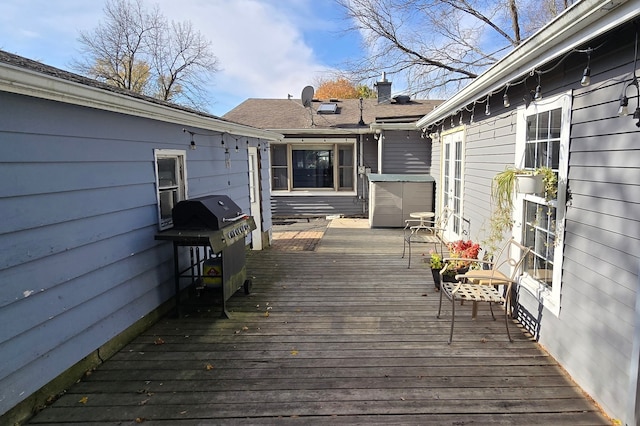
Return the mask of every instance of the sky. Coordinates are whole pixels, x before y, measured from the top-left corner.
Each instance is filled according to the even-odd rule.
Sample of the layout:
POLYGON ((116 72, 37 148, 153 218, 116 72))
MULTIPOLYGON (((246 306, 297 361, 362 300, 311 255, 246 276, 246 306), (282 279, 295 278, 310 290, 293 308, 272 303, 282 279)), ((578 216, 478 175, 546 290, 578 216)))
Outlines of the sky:
MULTIPOLYGON (((328 71, 341 68, 347 60, 359 57, 362 46, 357 33, 344 31, 350 25, 341 8, 331 0, 143 0, 148 9, 156 3, 165 17, 176 22, 191 21, 194 27, 212 42, 212 51, 219 61, 219 69, 207 88, 212 98, 207 112, 221 116, 249 98, 286 98, 289 94, 298 99, 304 87, 315 83, 322 77, 330 77, 328 71)), ((70 71, 73 60, 81 57, 78 31, 93 31, 104 18, 104 0, 1 0, 0 5, 0 49, 59 68, 70 71)))

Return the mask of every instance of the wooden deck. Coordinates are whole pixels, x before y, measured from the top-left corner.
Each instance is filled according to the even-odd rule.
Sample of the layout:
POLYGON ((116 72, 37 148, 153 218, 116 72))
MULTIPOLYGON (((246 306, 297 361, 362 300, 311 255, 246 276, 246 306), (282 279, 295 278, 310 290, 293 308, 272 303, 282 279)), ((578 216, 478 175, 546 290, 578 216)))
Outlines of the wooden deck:
POLYGON ((233 318, 221 319, 216 308, 207 308, 187 318, 162 320, 106 362, 31 420, 32 424, 125 424, 176 425, 225 424, 402 424, 607 425, 611 423, 538 345, 513 324, 514 343, 508 343, 503 321, 492 321, 488 311, 481 310, 476 321, 471 321, 471 305, 459 308, 453 345, 447 345, 450 306, 446 305, 444 319, 436 319, 438 296, 428 270, 419 264, 420 249, 414 250, 413 268, 408 270, 406 259, 401 259, 401 229, 368 229, 356 221, 338 220, 328 228, 319 244, 305 244, 315 250, 288 249, 282 240, 275 248, 249 254, 248 269, 254 285, 250 296, 240 291, 227 303, 233 318))

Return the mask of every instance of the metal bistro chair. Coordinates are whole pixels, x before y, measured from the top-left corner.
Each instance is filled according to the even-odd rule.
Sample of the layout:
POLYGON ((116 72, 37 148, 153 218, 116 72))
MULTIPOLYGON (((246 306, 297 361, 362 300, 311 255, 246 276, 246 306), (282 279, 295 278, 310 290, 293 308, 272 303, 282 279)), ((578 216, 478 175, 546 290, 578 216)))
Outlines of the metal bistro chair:
POLYGON ((404 258, 408 247, 408 268, 410 268, 411 260, 411 243, 426 243, 433 242, 435 251, 437 251, 437 244, 440 243, 440 249, 439 253, 443 255, 442 244, 442 240, 439 238, 435 238, 431 240, 425 238, 430 235, 437 237, 439 232, 443 231, 451 215, 451 211, 448 207, 444 207, 440 214, 435 218, 431 224, 426 224, 418 219, 409 219, 405 220, 405 226, 403 232, 403 236, 404 240, 402 258, 404 258))
MULTIPOLYGON (((531 249, 510 238, 491 261, 472 259, 446 258, 442 260, 469 260, 480 265, 489 265, 490 269, 472 269, 464 274, 456 275, 456 282, 445 282, 441 279, 441 286, 439 306, 437 317, 440 319, 443 293, 452 301, 451 326, 448 344, 451 344, 452 340, 455 320, 455 310, 456 300, 461 302, 468 301, 473 302, 473 308, 472 319, 477 315, 477 305, 480 301, 489 303, 492 319, 496 320, 492 307, 492 303, 504 304, 505 314, 505 324, 509 341, 513 343, 508 326, 508 317, 510 313, 512 285, 517 283, 517 279, 522 273, 522 268, 524 261, 531 249), (511 270, 510 275, 506 275, 502 270, 511 270), (505 286, 503 292, 499 291, 498 286, 505 286)), ((446 264, 440 272, 442 276, 450 264, 446 264)))

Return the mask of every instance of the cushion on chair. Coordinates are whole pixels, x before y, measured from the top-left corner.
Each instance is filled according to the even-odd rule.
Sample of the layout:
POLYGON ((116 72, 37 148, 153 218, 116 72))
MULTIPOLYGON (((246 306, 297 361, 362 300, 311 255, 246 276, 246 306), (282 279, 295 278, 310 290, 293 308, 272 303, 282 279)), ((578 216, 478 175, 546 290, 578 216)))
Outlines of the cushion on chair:
POLYGON ((465 274, 465 278, 466 278, 474 283, 482 285, 505 285, 509 283, 510 279, 506 275, 499 271, 485 270, 471 270, 465 274))

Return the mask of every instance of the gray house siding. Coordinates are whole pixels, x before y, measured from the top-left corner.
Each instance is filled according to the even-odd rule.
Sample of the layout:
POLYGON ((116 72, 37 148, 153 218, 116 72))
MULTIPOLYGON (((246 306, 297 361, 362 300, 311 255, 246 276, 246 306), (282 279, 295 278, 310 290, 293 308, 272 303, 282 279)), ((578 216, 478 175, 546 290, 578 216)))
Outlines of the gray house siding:
POLYGON ((489 234, 488 214, 491 208, 490 191, 493 176, 504 169, 507 164, 513 164, 515 157, 515 144, 516 116, 508 112, 497 111, 489 119, 475 122, 467 127, 465 135, 464 167, 463 222, 469 225, 469 235, 460 236, 466 239, 470 238, 476 241, 482 241, 489 234))
POLYGON ((318 217, 332 215, 357 216, 363 216, 363 204, 357 197, 351 196, 282 196, 280 197, 272 197, 272 204, 273 216, 283 218, 288 217, 303 216, 318 217))
POLYGON ((543 318, 540 340, 580 384, 604 406, 607 411, 621 418, 628 407, 628 388, 619 384, 629 383, 631 370, 638 266, 640 259, 637 248, 640 240, 640 168, 637 161, 639 131, 631 117, 616 116, 624 81, 633 67, 633 44, 627 44, 618 49, 607 49, 592 65, 599 73, 587 88, 577 88, 574 92, 569 163, 569 198, 566 218, 561 311, 559 319, 550 315, 547 324, 543 318))
MULTIPOLYGON (((635 402, 629 400, 629 385, 638 379, 630 374, 637 371, 638 361, 633 356, 635 329, 639 256, 637 247, 640 240, 640 200, 639 131, 631 117, 617 117, 617 111, 624 82, 628 83, 633 67, 633 31, 626 31, 627 38, 618 34, 591 58, 592 82, 588 87, 580 87, 579 80, 585 65, 584 56, 569 57, 555 72, 544 75, 542 82, 545 97, 572 89, 572 113, 569 152, 567 209, 564 233, 564 253, 560 313, 557 317, 541 305, 532 295, 521 289, 519 293, 520 319, 539 341, 564 367, 576 382, 598 402, 613 418, 632 419, 628 414, 635 402)), ((463 214, 470 224, 470 237, 480 242, 486 235, 490 207, 490 186, 492 177, 507 165, 513 165, 515 157, 516 108, 524 92, 514 87, 509 90, 513 106, 507 110, 501 106, 502 93, 492 96, 491 105, 496 106, 490 117, 476 115, 474 124, 465 119, 464 198, 463 214)), ((434 167, 439 167, 441 145, 435 141, 432 155, 434 167)), ((636 100, 630 97, 629 106, 633 112, 636 100)), ((629 95, 635 95, 633 87, 629 95)))
MULTIPOLYGON (((219 193, 229 194, 244 211, 249 211, 247 161, 247 151, 232 152, 231 168, 226 168, 219 138, 196 136, 197 149, 190 152, 188 134, 183 132, 183 125, 161 122, 4 92, 0 93, 0 210, 4 213, 0 228, 0 365, 0 415, 5 412, 169 299, 173 291, 172 249, 170 244, 153 240, 158 228, 154 163, 154 149, 186 150, 187 160, 188 193, 190 197, 219 193)), ((272 221, 266 209, 265 223, 272 221)), ((193 129, 207 135, 207 130, 193 129)))
POLYGON ((385 174, 429 174, 431 170, 431 147, 427 140, 420 138, 420 133, 416 131, 385 131, 382 146, 382 159, 383 163, 380 171, 385 174))

